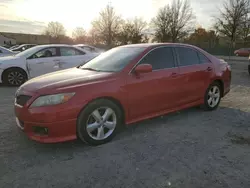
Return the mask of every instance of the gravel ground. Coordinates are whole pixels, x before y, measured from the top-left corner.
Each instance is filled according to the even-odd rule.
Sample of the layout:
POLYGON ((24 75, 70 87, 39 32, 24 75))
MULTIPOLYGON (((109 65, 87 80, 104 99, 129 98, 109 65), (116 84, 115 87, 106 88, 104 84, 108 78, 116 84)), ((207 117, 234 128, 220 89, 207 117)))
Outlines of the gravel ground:
POLYGON ((205 112, 200 109, 194 108, 139 123, 129 127, 120 134, 110 143, 96 147, 87 146, 78 141, 58 144, 40 144, 29 140, 15 125, 13 109, 13 95, 16 89, 1 87, 0 92, 0 180, 0 187, 7 188, 21 187, 19 188, 51 187, 68 188, 72 187, 97 188, 127 187, 158 188, 188 188, 217 187, 250 188, 250 182, 250 106, 250 78, 247 73, 246 63, 232 62, 233 76, 231 92, 223 99, 219 109, 212 112, 205 112))

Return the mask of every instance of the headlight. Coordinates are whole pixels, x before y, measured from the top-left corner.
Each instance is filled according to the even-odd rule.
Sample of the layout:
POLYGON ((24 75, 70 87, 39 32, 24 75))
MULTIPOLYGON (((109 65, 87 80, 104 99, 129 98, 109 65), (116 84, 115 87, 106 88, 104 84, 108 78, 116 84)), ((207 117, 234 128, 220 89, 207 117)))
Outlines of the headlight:
POLYGON ((47 95, 38 97, 31 105, 31 107, 36 107, 47 106, 59 104, 67 102, 69 99, 73 97, 75 93, 60 93, 62 94, 47 95))

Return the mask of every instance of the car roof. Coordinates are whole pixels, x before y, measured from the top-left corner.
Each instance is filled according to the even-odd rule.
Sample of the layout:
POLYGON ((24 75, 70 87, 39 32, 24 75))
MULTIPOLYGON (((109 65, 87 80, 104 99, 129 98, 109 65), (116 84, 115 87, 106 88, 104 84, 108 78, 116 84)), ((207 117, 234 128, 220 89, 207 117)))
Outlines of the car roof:
POLYGON ((86 44, 77 44, 72 46, 76 46, 81 47, 79 46, 86 47, 91 47, 95 48, 96 47, 86 44))
POLYGON ((38 45, 41 47, 71 47, 74 45, 62 44, 47 44, 43 45, 38 45))
POLYGON ((120 47, 145 47, 147 48, 161 46, 186 46, 195 47, 195 46, 183 43, 141 43, 139 44, 130 44, 122 46, 120 47))
POLYGON ((21 46, 32 45, 38 45, 36 44, 22 44, 17 46, 21 46))

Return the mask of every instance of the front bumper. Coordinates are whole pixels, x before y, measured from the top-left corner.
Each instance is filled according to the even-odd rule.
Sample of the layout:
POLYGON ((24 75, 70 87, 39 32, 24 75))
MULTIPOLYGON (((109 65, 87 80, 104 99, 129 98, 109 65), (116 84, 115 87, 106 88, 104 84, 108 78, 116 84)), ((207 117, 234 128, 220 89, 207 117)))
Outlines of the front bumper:
POLYGON ((36 97, 36 94, 24 93, 25 94, 33 96, 23 107, 15 103, 14 109, 15 111, 15 115, 17 126, 31 139, 39 142, 46 143, 51 143, 62 142, 76 139, 77 138, 76 134, 76 130, 77 116, 80 110, 77 107, 73 108, 71 104, 64 104, 47 107, 29 108, 29 106, 36 97))
POLYGON ((2 74, 4 70, 2 69, 0 69, 0 83, 3 83, 2 78, 2 74))
POLYGON ((17 126, 32 140, 43 143, 55 143, 68 141, 77 139, 76 132, 75 128, 76 126, 76 120, 70 120, 66 121, 49 123, 45 123, 31 122, 23 121, 18 117, 16 117, 17 126), (47 129, 47 134, 40 134, 42 133, 34 130, 38 128, 43 129, 47 129), (20 126, 20 121, 22 121, 22 126, 20 126))

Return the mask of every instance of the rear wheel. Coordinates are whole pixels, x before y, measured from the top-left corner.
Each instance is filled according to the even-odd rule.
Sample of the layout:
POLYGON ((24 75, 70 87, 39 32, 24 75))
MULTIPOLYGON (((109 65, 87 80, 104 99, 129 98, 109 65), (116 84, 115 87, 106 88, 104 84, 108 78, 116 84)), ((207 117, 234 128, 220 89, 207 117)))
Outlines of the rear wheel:
POLYGON ((116 104, 109 100, 105 99, 99 99, 95 101, 90 103, 80 114, 78 118, 77 127, 77 134, 80 139, 85 142, 91 145, 98 145, 106 143, 112 140, 121 126, 122 124, 122 114, 121 110, 116 104))
POLYGON ((7 85, 14 86, 19 86, 23 84, 27 79, 27 75, 25 71, 19 68, 13 68, 9 69, 3 72, 3 83, 7 85))
POLYGON ((204 98, 204 106, 205 110, 211 110, 209 111, 217 109, 217 107, 218 107, 222 96, 221 87, 219 83, 217 82, 215 82, 211 84, 206 91, 204 98))

